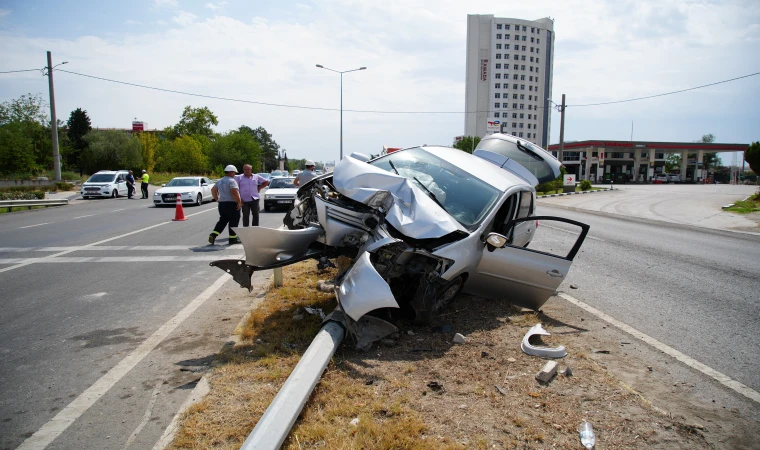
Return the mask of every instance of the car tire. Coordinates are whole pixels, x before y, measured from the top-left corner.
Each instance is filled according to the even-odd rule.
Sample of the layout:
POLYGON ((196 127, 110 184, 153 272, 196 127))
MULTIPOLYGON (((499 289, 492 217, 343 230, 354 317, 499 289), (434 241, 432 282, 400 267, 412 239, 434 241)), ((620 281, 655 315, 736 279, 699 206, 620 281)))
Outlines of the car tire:
POLYGON ((265 203, 264 208, 265 212, 270 212, 271 208, 268 204, 265 203))
POLYGON ((117 198, 118 196, 118 191, 116 190, 114 190, 111 195, 111 198, 117 198))
POLYGON ((83 199, 88 199, 91 197, 87 196, 82 196, 83 199))
POLYGON ((196 206, 201 206, 202 204, 202 196, 200 193, 197 195, 196 202, 196 206))
POLYGON ((432 319, 452 301, 461 290, 464 284, 464 276, 460 275, 439 288, 436 293, 434 299, 426 299, 424 310, 419 310, 415 311, 415 316, 414 323, 419 324, 426 325, 431 323, 432 319))

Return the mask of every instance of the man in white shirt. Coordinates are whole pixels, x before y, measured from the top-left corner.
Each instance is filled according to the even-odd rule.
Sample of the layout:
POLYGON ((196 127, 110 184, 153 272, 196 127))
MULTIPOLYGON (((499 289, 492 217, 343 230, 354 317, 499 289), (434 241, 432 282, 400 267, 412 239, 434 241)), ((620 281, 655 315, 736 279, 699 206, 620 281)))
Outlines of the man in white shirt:
POLYGON ((314 172, 315 163, 311 160, 306 160, 305 162, 306 170, 303 171, 295 178, 294 183, 295 186, 300 186, 307 183, 311 180, 317 176, 314 172))

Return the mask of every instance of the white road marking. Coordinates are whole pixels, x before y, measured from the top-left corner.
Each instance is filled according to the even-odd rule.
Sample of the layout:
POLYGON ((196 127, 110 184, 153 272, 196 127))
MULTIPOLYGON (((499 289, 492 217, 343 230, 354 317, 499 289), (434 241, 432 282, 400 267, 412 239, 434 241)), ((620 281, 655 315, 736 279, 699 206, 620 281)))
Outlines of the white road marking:
POLYGON ((760 404, 760 393, 741 383, 678 351, 663 343, 604 313, 565 293, 558 293, 559 296, 603 320, 629 334, 683 363, 699 371, 738 393, 760 404))
MULTIPOLYGON (((105 243, 128 236, 146 231, 151 229, 169 224, 177 223, 173 221, 166 221, 124 234, 92 243, 78 248, 81 250, 88 250, 91 248, 99 245, 105 243)), ((13 266, 0 269, 0 273, 5 272, 31 264, 42 262, 47 262, 44 260, 55 258, 78 250, 66 250, 61 252, 41 258, 36 258, 17 264, 13 266)), ((193 216, 211 211, 216 211, 216 209, 208 209, 192 214, 186 215, 188 218, 193 216)))
POLYGON ((32 435, 22 443, 18 450, 42 450, 50 444, 139 363, 158 345, 220 288, 231 276, 225 273, 176 315, 164 324, 153 334, 122 360, 32 435))
POLYGON ((117 212, 126 210, 126 208, 124 208, 120 209, 113 210, 110 212, 117 212))
POLYGON ((21 229, 30 228, 45 225, 50 224, 52 223, 43 223, 39 224, 31 225, 20 227, 18 228, 21 229))
POLYGON ((209 255, 183 256, 162 255, 156 256, 128 256, 106 257, 61 257, 21 258, 0 258, 0 265, 18 264, 22 264, 26 265, 34 263, 48 264, 51 263, 84 263, 89 262, 93 263, 128 262, 187 262, 210 261, 221 259, 240 259, 245 256, 241 254, 221 254, 217 253, 209 255))
POLYGON ((97 215, 95 214, 89 214, 91 215, 86 215, 74 217, 69 220, 72 220, 82 218, 91 217, 97 215))

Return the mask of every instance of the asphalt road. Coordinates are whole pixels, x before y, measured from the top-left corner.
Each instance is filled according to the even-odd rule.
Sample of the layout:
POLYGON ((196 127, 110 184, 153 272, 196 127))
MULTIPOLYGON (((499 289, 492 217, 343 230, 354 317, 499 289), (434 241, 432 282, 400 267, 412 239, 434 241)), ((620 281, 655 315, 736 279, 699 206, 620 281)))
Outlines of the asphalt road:
MULTIPOLYGON (((638 218, 574 210, 540 204, 537 214, 565 217, 589 224, 591 228, 587 238, 560 290, 565 292, 700 362, 760 392, 760 364, 756 357, 760 352, 760 336, 756 333, 760 307, 760 235, 715 230, 638 218)), ((547 224, 557 233, 571 235, 561 227, 547 224)))
MULTIPOLYGON (((173 222, 174 208, 155 208, 146 200, 129 200, 124 198, 81 201, 72 206, 0 215, 0 284, 2 288, 0 326, 0 449, 15 448, 73 402, 83 400, 82 394, 113 369, 121 376, 90 408, 75 408, 75 420, 53 440, 49 448, 152 448, 192 388, 213 355, 220 348, 252 301, 231 300, 224 292, 240 291, 239 287, 218 269, 208 266, 210 260, 243 257, 242 245, 228 246, 226 231, 212 248, 206 239, 217 219, 216 203, 184 208, 188 221, 173 222), (118 370, 117 365, 170 322, 179 325, 152 349, 148 349, 132 370, 118 370), (221 289, 198 299, 216 281, 221 289), (188 314, 186 308, 192 304, 198 306, 188 314)), ((282 213, 261 213, 261 225, 277 227, 281 223, 282 213)))

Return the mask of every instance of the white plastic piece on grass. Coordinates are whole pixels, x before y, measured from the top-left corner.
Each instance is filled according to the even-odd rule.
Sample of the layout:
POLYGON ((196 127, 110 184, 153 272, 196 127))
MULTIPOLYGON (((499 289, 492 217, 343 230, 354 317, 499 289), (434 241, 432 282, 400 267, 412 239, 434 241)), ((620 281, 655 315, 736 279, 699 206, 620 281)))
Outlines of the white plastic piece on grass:
POLYGON ((540 323, 533 326, 526 334, 522 340, 521 348, 526 354, 540 357, 557 358, 561 358, 567 355, 567 352, 564 346, 560 346, 555 348, 534 346, 528 341, 532 336, 537 335, 550 336, 550 333, 543 329, 542 325, 540 323))

